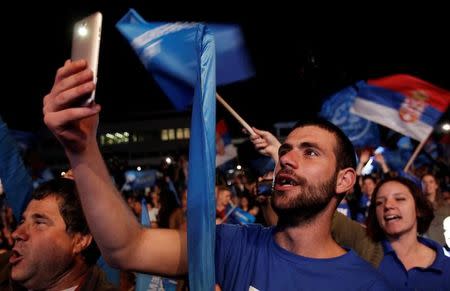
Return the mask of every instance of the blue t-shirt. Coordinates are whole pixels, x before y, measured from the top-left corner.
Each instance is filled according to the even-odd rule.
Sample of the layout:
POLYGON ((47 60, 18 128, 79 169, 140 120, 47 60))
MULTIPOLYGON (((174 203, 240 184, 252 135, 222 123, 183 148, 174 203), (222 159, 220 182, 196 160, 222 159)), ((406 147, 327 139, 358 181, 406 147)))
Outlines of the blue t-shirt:
POLYGON ((393 287, 397 290, 450 290, 450 258, 445 256, 442 246, 435 242, 425 238, 419 237, 419 242, 420 242, 436 251, 436 258, 432 265, 426 268, 415 267, 407 271, 397 256, 390 243, 386 240, 382 242, 384 250, 384 257, 378 269, 393 287))
POLYGON ((316 259, 299 256, 284 249, 277 245, 273 238, 274 228, 269 228, 254 224, 241 226, 223 224, 216 227, 216 249, 215 253, 216 281, 221 286, 223 291, 234 290, 252 291, 285 290, 389 290, 387 283, 378 272, 351 250, 345 254, 336 258, 326 259, 316 259))

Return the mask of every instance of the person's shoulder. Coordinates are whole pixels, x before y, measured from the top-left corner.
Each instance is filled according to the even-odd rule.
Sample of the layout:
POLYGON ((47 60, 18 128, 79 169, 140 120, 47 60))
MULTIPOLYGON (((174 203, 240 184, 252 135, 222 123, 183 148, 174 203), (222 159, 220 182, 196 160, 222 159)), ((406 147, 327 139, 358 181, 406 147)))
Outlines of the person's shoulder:
POLYGON ((436 217, 440 215, 443 216, 449 216, 450 214, 450 204, 444 203, 440 204, 439 204, 434 213, 436 217))
POLYGON ((79 290, 82 291, 119 291, 120 289, 116 287, 109 282, 106 277, 106 275, 103 270, 98 267, 97 265, 93 265, 90 269, 89 273, 86 279, 82 285, 79 290))

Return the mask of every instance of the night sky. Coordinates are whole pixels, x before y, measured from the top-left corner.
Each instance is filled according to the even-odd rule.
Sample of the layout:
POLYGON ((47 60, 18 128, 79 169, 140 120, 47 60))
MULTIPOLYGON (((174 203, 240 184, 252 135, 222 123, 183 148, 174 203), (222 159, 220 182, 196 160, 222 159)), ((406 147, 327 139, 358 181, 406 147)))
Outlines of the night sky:
MULTIPOLYGON (((293 121, 304 116, 315 115, 325 98, 336 91, 357 81, 380 77, 396 73, 408 73, 450 90, 450 47, 448 25, 445 19, 422 11, 418 14, 407 13, 386 15, 375 12, 371 17, 366 13, 332 13, 307 7, 297 8, 295 13, 288 7, 260 7, 251 10, 229 4, 223 8, 177 6, 171 2, 161 6, 154 1, 123 1, 119 4, 107 3, 113 1, 75 1, 71 4, 60 1, 50 7, 48 3, 42 4, 16 3, 3 8, 3 14, 11 13, 14 21, 2 20, 3 32, 2 50, 3 54, 3 95, 0 99, 0 114, 11 128, 32 131, 42 128, 42 97, 50 90, 55 72, 70 55, 71 29, 75 21, 97 10, 101 11, 104 16, 97 96, 97 102, 103 105, 102 121, 136 120, 153 113, 171 111, 173 107, 147 72, 125 40, 113 26, 130 8, 134 8, 148 21, 196 21, 237 23, 241 25, 256 73, 255 77, 216 89, 251 125, 270 130, 273 123, 279 121, 293 121)), ((236 133, 240 127, 236 121, 218 105, 218 118, 225 118, 236 133)))

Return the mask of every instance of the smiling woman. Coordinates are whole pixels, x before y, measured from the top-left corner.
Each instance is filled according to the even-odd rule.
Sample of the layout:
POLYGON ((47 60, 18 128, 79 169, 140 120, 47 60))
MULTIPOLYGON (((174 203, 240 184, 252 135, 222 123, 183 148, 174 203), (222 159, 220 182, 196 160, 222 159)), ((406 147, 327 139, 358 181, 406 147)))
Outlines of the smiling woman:
POLYGON ((378 269, 395 289, 408 288, 415 289, 450 290, 450 259, 444 255, 442 246, 433 240, 416 236, 426 232, 434 216, 432 207, 419 188, 411 181, 401 177, 387 179, 381 182, 374 191, 369 209, 367 230, 369 235, 373 240, 382 244, 384 255, 378 269))

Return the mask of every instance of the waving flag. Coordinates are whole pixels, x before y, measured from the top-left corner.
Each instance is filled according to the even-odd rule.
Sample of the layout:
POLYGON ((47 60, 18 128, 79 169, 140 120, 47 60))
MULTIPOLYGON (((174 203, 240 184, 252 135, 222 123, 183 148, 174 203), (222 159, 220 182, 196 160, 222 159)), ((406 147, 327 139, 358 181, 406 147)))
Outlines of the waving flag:
POLYGON ((130 10, 117 24, 116 26, 128 40, 145 65, 177 108, 182 110, 192 103, 191 134, 189 156, 189 173, 194 173, 189 176, 188 187, 188 207, 187 211, 188 223, 188 257, 190 290, 213 290, 215 285, 214 262, 215 230, 215 206, 214 197, 215 175, 215 126, 216 106, 215 101, 216 87, 215 46, 214 37, 204 25, 193 23, 155 23, 145 22, 134 10, 130 10))
POLYGON ((20 155, 19 149, 8 128, 0 116, 0 180, 2 181, 6 196, 6 202, 12 209, 15 217, 19 222, 22 217, 22 212, 25 210, 26 206, 31 199, 32 187, 32 179, 27 170, 20 155))
POLYGON ((232 143, 231 136, 229 133, 228 128, 224 120, 220 120, 216 126, 216 167, 219 167, 236 158, 237 156, 237 149, 232 143))
POLYGON ((323 104, 319 115, 328 120, 340 128, 349 138, 355 147, 376 146, 380 144, 379 133, 378 126, 366 119, 351 113, 350 109, 357 95, 356 86, 362 82, 362 81, 355 86, 349 86, 334 94, 327 99, 323 104))
POLYGON ((419 141, 426 139, 431 133, 435 124, 445 111, 450 102, 450 92, 442 89, 434 85, 409 75, 394 75, 358 84, 358 95, 351 109, 351 112, 392 129, 402 134, 410 137, 419 141))
POLYGON ((122 188, 122 190, 134 190, 145 189, 146 187, 150 187, 154 186, 155 182, 156 182, 157 178, 161 178, 164 175, 157 170, 152 169, 148 170, 139 171, 133 170, 129 170, 124 173, 125 177, 125 183, 122 188))
MULTIPOLYGON (((146 22, 135 10, 130 9, 128 13, 115 25, 123 35, 127 39, 142 62, 177 109, 182 110, 192 105, 192 98, 198 70, 197 57, 197 49, 193 41, 196 37, 198 24, 191 22, 146 22)), ((249 59, 241 31, 238 25, 224 24, 208 24, 209 31, 215 36, 216 45, 217 63, 216 84, 226 84, 251 77, 254 71, 249 59)))

